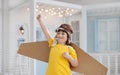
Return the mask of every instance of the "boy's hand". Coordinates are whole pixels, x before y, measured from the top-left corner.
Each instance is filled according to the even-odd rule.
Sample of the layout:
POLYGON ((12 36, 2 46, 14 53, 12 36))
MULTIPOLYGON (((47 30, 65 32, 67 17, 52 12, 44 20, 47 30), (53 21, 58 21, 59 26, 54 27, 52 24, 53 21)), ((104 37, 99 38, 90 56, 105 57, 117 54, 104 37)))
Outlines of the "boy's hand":
POLYGON ((70 57, 69 53, 68 52, 64 52, 63 55, 65 58, 69 59, 70 57))
POLYGON ((70 52, 64 52, 63 55, 70 63, 73 67, 77 67, 78 65, 78 61, 76 59, 72 58, 72 56, 68 53, 70 52))
POLYGON ((37 20, 40 20, 41 19, 41 15, 38 15, 37 18, 37 20))

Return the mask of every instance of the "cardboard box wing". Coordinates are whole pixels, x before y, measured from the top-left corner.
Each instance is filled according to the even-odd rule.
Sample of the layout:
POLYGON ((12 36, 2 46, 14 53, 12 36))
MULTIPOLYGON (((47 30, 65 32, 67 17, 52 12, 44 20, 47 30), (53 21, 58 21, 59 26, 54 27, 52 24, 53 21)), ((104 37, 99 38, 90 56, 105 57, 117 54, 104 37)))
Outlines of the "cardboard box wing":
MULTIPOLYGON (((92 57, 85 52, 80 48, 73 43, 71 43, 71 45, 76 51, 78 59, 79 65, 76 67, 75 68, 71 67, 71 70, 76 72, 81 73, 85 75, 106 75, 107 71, 107 68, 92 57)), ((50 50, 48 46, 48 42, 46 41, 40 41, 42 42, 37 42, 25 43, 21 44, 21 46, 19 48, 18 53, 23 55, 26 56, 37 59, 38 60, 45 61, 43 62, 48 62, 49 54, 50 50)))

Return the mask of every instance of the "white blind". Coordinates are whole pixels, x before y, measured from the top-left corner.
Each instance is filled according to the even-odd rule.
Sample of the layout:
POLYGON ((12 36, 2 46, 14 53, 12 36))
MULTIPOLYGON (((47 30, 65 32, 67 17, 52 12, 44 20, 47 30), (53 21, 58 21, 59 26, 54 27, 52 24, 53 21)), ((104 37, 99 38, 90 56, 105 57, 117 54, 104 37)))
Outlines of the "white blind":
POLYGON ((98 23, 97 26, 98 24, 97 29, 98 29, 97 32, 99 34, 95 34, 97 35, 96 40, 97 38, 96 42, 97 44, 96 48, 97 47, 96 49, 100 52, 108 52, 119 51, 120 47, 119 48, 120 44, 120 31, 119 18, 112 18, 108 19, 98 19, 98 23))
POLYGON ((99 18, 95 17, 88 17, 87 24, 87 51, 90 52, 120 52, 120 18, 118 17, 97 17, 99 18))

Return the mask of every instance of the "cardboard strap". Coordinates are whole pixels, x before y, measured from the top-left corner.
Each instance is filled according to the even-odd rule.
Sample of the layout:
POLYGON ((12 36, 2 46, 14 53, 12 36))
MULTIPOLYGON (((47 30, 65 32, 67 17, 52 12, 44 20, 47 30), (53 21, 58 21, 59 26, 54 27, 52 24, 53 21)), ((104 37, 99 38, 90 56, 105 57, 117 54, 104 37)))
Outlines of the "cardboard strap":
POLYGON ((70 47, 68 45, 68 51, 70 54, 70 47))

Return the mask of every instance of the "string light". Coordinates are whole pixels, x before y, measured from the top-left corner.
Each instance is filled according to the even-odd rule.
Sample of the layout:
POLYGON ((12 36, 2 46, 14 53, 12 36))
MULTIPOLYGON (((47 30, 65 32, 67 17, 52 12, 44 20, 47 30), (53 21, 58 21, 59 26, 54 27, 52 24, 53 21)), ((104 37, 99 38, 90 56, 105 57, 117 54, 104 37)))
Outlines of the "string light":
MULTIPOLYGON (((49 6, 51 7, 47 6, 48 7, 44 6, 46 7, 42 6, 39 6, 42 4, 37 4, 36 7, 36 13, 39 14, 44 14, 46 17, 47 19, 47 16, 55 16, 62 17, 67 16, 71 16, 75 13, 79 11, 69 8, 65 8, 57 7, 49 6)), ((27 10, 30 10, 28 7, 27 10)))
MULTIPOLYGON (((61 14, 63 18, 63 16, 70 16, 75 13, 74 10, 75 9, 66 8, 68 9, 62 8, 40 8, 37 10, 41 13, 40 14, 42 13, 47 14, 54 16, 57 16, 62 17, 60 16, 61 14)), ((38 14, 39 14, 39 13, 38 12, 38 14)))
POLYGON ((27 8, 27 11, 31 10, 29 9, 31 8, 27 8))

